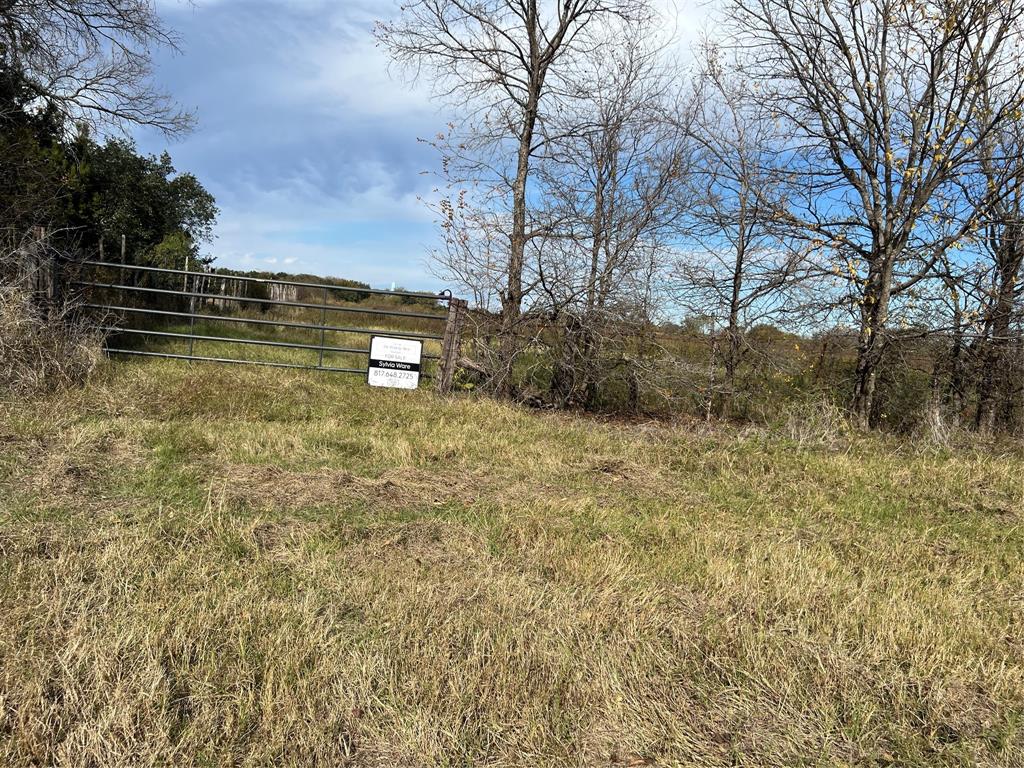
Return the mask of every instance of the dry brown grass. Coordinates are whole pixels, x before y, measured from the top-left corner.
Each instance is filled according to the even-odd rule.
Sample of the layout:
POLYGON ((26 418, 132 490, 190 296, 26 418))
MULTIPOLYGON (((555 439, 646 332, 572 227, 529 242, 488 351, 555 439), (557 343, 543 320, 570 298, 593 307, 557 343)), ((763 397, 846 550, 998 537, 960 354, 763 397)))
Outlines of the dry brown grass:
POLYGON ((102 360, 102 335, 87 321, 76 316, 70 307, 55 316, 47 317, 33 305, 27 291, 0 284, 0 398, 49 391, 82 383, 102 360))
POLYGON ((835 451, 762 434, 601 424, 489 402, 367 390, 357 381, 325 376, 151 363, 115 366, 83 391, 5 407, 0 418, 0 765, 639 766, 793 765, 1014 766, 1024 764, 1024 555, 1022 462, 1019 454, 920 451, 900 442, 857 438, 835 451))
MULTIPOLYGON (((356 503, 403 506, 410 498, 439 505, 456 501, 470 503, 474 501, 474 479, 444 473, 407 467, 386 471, 378 477, 369 478, 359 477, 345 470, 322 468, 310 471, 296 471, 270 465, 229 464, 217 473, 218 480, 211 485, 211 492, 231 506, 243 505, 253 509, 271 511, 310 509, 356 503)), ((487 482, 487 478, 475 478, 479 482, 487 482)))

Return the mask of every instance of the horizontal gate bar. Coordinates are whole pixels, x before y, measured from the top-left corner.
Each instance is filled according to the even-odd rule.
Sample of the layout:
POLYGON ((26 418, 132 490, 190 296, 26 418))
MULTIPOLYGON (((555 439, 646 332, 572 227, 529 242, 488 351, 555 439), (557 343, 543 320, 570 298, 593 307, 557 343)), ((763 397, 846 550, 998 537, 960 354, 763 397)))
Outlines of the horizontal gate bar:
POLYGON ((88 260, 79 263, 87 266, 106 267, 130 271, 140 271, 169 274, 208 277, 254 283, 283 285, 352 292, 426 299, 449 302, 452 297, 449 292, 435 294, 344 286, 325 283, 314 283, 235 275, 221 274, 214 272, 193 271, 98 261, 88 260))
POLYGON ((246 344, 253 345, 318 351, 322 349, 327 352, 362 354, 368 354, 368 349, 360 349, 313 345, 290 342, 280 342, 238 338, 213 336, 131 328, 104 327, 99 330, 112 333, 123 333, 189 340, 246 344))
MULTIPOLYGON (((305 344, 292 342, 281 342, 230 337, 224 337, 183 333, 152 330, 112 327, 103 327, 98 329, 110 333, 122 333, 201 341, 245 344, 249 345, 275 347, 306 350, 367 355, 370 349, 364 348, 351 348, 305 344)), ((424 354, 422 359, 440 359, 437 355, 424 354)))
POLYGON ((131 350, 117 349, 106 349, 107 354, 116 354, 190 360, 194 361, 226 363, 310 370, 320 370, 328 372, 356 373, 367 374, 366 369, 325 367, 320 367, 313 365, 241 360, 237 359, 199 356, 131 350))
MULTIPOLYGON (((118 349, 106 349, 107 354, 116 354, 186 360, 200 362, 209 362, 282 368, 344 373, 349 373, 366 375, 368 369, 331 367, 321 367, 313 365, 308 365, 245 360, 177 354, 118 349)), ((431 374, 421 373, 420 378, 425 379, 432 379, 431 374)))
POLYGON ((90 281, 73 281, 72 285, 78 286, 170 295, 186 298, 197 298, 215 300, 246 302, 258 304, 283 306, 341 312, 402 317, 425 319, 444 322, 447 316, 442 315, 375 309, 358 309, 350 307, 341 307, 321 304, 265 299, 250 297, 239 297, 144 287, 102 283, 90 281))
POLYGON ((115 312, 130 312, 160 316, 177 317, 188 319, 204 320, 256 325, 278 326, 319 331, 354 333, 368 335, 386 335, 395 337, 431 340, 442 340, 443 336, 417 332, 359 328, 338 326, 323 326, 292 322, 235 317, 151 309, 139 307, 128 307, 112 305, 84 304, 85 309, 105 310, 115 312))

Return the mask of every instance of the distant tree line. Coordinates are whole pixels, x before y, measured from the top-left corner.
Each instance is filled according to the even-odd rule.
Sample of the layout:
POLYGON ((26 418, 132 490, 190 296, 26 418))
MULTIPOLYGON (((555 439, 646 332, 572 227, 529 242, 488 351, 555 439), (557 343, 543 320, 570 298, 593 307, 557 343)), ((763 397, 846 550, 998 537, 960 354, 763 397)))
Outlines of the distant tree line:
MULTIPOLYGON (((215 293, 251 298, 278 299, 318 304, 327 299, 328 303, 359 303, 368 301, 376 296, 377 303, 402 305, 418 309, 438 309, 439 305, 436 294, 425 293, 421 296, 400 286, 394 290, 405 295, 374 294, 368 283, 351 279, 302 273, 273 272, 256 270, 242 270, 220 267, 207 267, 208 273, 213 279, 217 276, 253 278, 269 282, 233 281, 229 280, 209 282, 215 293), (276 284, 272 281, 281 281, 285 283, 307 283, 310 285, 288 285, 276 284)), ((270 309, 272 304, 260 305, 265 311, 270 309)))
POLYGON ((458 118, 433 141, 442 159, 435 207, 443 244, 435 253, 438 272, 475 296, 480 327, 469 360, 481 383, 496 392, 562 406, 643 408, 689 397, 710 415, 750 416, 784 388, 794 396, 821 395, 842 403, 861 427, 935 419, 985 432, 1020 430, 1024 424, 1024 304, 1021 293, 1024 150, 1023 0, 945 0, 933 1, 726 0, 717 7, 716 36, 703 41, 686 67, 675 58, 665 23, 648 0, 410 0, 395 18, 378 24, 377 38, 412 75, 429 78, 439 96, 448 97, 458 118))

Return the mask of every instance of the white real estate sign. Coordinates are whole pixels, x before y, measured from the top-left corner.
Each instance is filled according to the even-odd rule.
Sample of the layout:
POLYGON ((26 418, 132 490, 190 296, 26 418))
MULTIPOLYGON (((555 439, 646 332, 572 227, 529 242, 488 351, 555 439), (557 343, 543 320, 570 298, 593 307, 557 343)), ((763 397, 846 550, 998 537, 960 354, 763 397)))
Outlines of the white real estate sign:
POLYGON ((419 383, 422 354, 422 341, 380 336, 372 336, 370 342, 368 373, 368 382, 370 386, 409 389, 416 389, 419 383))

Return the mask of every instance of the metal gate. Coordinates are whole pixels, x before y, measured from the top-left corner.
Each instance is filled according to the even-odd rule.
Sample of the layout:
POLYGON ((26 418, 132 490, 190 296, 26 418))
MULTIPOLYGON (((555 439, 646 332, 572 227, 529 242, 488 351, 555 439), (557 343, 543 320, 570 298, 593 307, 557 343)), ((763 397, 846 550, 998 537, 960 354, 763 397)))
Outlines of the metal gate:
POLYGON ((107 354, 155 357, 196 361, 291 368, 366 375, 370 336, 387 336, 424 341, 424 360, 431 368, 422 377, 434 379, 441 392, 450 390, 459 352, 461 330, 468 303, 445 292, 439 294, 371 289, 335 282, 311 282, 154 267, 91 260, 78 263, 78 276, 69 284, 83 291, 85 308, 98 313, 108 337, 107 354), (278 357, 254 357, 239 351, 257 348, 273 350, 278 357), (228 329, 245 329, 245 336, 228 329), (365 347, 356 341, 366 338, 365 347))

